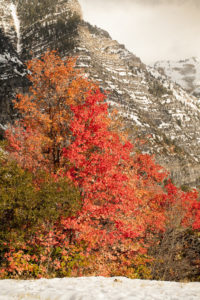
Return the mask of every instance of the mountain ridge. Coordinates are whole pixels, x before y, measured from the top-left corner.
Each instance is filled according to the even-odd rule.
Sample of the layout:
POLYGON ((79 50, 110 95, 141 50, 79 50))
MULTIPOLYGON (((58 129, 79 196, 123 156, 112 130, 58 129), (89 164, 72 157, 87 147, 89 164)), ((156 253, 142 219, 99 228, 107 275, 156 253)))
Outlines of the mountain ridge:
POLYGON ((182 60, 176 61, 165 60, 159 61, 158 61, 152 66, 157 69, 161 74, 165 74, 168 77, 174 82, 178 84, 190 94, 195 96, 199 101, 200 99, 200 59, 197 57, 193 57, 182 60))

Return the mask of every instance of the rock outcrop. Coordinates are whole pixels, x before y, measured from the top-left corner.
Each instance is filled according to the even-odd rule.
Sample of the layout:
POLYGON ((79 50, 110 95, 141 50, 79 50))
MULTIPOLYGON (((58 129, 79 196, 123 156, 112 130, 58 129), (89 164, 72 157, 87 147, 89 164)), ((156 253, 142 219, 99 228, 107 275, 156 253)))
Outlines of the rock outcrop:
MULTIPOLYGON (((195 186, 200 185, 200 153, 199 149, 200 139, 200 108, 196 98, 190 95, 178 85, 152 67, 147 66, 137 57, 116 41, 112 40, 108 33, 83 21, 80 6, 77 0, 31 0, 21 0, 13 2, 5 0, 0 2, 0 10, 4 2, 18 4, 16 11, 20 26, 20 33, 15 30, 11 30, 7 22, 12 26, 17 23, 12 21, 7 11, 3 22, 0 18, 3 35, 8 37, 6 44, 10 44, 13 48, 11 57, 15 56, 19 60, 18 65, 20 69, 20 63, 33 56, 38 56, 47 49, 57 49, 62 56, 73 55, 78 56, 77 65, 84 70, 86 76, 99 84, 101 88, 109 91, 107 100, 111 108, 116 106, 123 119, 130 136, 133 141, 138 137, 146 139, 146 143, 142 148, 143 152, 155 154, 156 160, 168 169, 176 184, 195 186)), ((10 65, 12 75, 17 66, 6 64, 2 75, 7 73, 10 65)), ((20 72, 19 77, 24 80, 23 66, 20 72)), ((6 99, 7 106, 11 98, 10 94, 6 99)), ((7 120, 9 121, 10 110, 7 110, 7 120)), ((16 80, 16 89, 20 87, 20 83, 16 80)), ((4 75, 4 82, 10 75, 4 75)), ((0 71, 3 63, 0 60, 0 71)), ((3 119, 0 114, 0 124, 3 119)))
POLYGON ((7 38, 0 28, 0 138, 4 137, 3 136, 3 132, 7 123, 12 121, 15 114, 13 110, 12 103, 12 99, 14 99, 16 92, 23 91, 25 87, 26 87, 28 83, 26 77, 26 69, 23 63, 20 59, 12 44, 12 43, 8 37, 7 38))

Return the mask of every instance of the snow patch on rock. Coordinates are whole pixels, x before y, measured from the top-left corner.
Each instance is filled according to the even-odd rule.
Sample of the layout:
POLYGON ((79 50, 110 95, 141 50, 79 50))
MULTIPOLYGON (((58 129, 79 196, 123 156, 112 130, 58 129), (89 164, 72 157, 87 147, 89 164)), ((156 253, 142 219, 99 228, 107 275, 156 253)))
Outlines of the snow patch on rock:
POLYGON ((17 9, 16 5, 12 3, 11 5, 10 3, 10 6, 11 14, 13 18, 16 31, 17 37, 17 52, 20 53, 21 51, 21 46, 20 42, 21 38, 20 27, 20 21, 17 14, 17 9))

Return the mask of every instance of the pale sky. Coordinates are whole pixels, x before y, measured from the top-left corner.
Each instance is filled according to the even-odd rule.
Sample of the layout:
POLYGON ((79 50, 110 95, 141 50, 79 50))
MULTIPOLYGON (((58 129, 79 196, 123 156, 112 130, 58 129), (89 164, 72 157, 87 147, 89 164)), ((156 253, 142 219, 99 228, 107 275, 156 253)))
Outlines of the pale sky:
POLYGON ((166 59, 177 60, 188 58, 194 56, 200 57, 200 0, 78 0, 82 7, 83 15, 84 19, 92 24, 108 31, 112 38, 117 40, 121 43, 125 44, 126 48, 141 58, 144 63, 152 63, 158 60, 166 59))

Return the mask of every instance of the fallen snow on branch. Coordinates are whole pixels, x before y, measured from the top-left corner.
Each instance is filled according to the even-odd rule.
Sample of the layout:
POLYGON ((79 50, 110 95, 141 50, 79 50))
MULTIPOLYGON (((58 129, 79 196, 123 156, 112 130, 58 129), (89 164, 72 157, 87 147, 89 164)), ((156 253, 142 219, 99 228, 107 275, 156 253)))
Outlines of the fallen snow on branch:
POLYGON ((200 300, 200 283, 185 283, 167 282, 143 280, 133 280, 122 277, 114 277, 110 278, 98 277, 83 277, 79 278, 74 278, 52 279, 49 280, 45 279, 25 281, 19 280, 0 280, 0 300, 23 300, 35 299, 46 300, 120 300, 124 299, 129 300, 177 300, 200 300))

